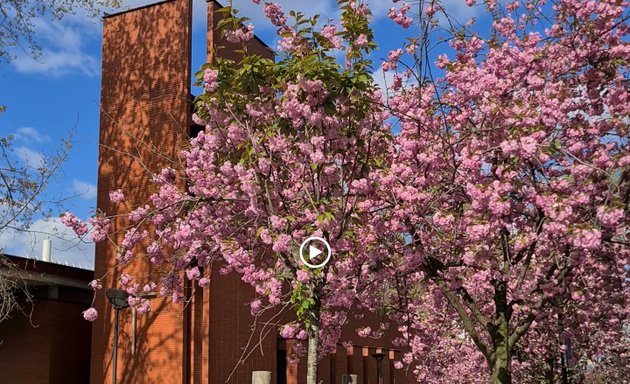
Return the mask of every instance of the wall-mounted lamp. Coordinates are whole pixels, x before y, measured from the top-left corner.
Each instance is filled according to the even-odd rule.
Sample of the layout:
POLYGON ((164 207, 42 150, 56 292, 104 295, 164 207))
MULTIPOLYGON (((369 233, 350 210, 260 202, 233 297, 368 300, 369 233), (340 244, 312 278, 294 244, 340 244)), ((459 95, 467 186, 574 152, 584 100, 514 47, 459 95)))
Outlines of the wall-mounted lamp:
POLYGON ((113 360, 112 367, 112 384, 116 384, 117 370, 117 360, 118 338, 119 312, 121 310, 129 307, 128 298, 128 294, 126 291, 112 288, 106 291, 106 295, 108 299, 112 305, 115 311, 114 334, 113 360))

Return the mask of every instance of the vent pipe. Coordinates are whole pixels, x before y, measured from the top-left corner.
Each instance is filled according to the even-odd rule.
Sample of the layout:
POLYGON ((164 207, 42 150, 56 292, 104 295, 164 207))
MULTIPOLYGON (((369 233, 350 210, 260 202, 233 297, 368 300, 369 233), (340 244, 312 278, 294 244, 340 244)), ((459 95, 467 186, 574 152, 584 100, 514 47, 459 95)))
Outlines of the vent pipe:
POLYGON ((51 262, 51 240, 49 239, 45 239, 43 240, 42 249, 42 260, 46 262, 51 262))

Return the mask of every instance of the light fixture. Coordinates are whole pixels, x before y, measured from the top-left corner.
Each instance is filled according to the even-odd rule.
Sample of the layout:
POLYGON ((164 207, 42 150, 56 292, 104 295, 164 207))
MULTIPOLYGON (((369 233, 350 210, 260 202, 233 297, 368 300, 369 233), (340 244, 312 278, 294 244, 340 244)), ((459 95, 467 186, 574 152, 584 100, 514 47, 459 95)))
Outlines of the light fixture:
POLYGON ((112 288, 111 288, 106 291, 106 295, 108 299, 112 305, 115 311, 114 332, 113 360, 112 365, 112 384, 116 384, 117 370, 117 360, 118 338, 119 312, 121 310, 129 307, 128 299, 129 295, 126 291, 112 288))

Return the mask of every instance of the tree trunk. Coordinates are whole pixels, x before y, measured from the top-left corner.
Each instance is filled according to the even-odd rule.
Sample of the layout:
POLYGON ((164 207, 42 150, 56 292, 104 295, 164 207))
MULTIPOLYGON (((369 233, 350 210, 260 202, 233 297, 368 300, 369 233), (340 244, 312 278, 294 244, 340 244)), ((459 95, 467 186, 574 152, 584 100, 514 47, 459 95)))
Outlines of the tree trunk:
POLYGON ((491 369, 491 384, 511 384, 511 349, 509 345, 509 326, 508 319, 504 312, 498 316, 497 324, 491 333, 493 341, 493 350, 490 361, 491 369))
POLYGON ((500 280, 493 280, 493 285, 495 289, 494 299, 496 307, 496 320, 490 332, 493 343, 493 352, 490 359, 491 367, 491 384, 511 384, 511 350, 509 342, 510 334, 510 324, 511 310, 507 304, 507 286, 505 282, 500 280))
POLYGON ((319 335, 319 329, 318 325, 311 325, 311 333, 309 336, 308 345, 307 368, 307 384, 317 384, 317 367, 318 357, 319 335))
POLYGON ((544 372, 544 376, 545 384, 554 384, 555 382, 555 377, 554 370, 555 362, 553 357, 549 356, 547 356, 545 360, 544 372))
POLYGON ((502 345, 498 345, 494 353, 491 370, 492 375, 491 382, 493 384, 511 384, 510 360, 509 351, 502 345))

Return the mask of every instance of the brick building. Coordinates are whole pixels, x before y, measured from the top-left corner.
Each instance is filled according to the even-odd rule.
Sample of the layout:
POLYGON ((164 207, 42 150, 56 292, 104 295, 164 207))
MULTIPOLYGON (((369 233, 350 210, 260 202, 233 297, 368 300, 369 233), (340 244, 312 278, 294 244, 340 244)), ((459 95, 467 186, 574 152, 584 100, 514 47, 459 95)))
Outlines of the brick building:
POLYGON ((25 299, 24 295, 17 297, 23 310, 14 310, 10 317, 0 323, 0 383, 13 384, 83 384, 89 382, 89 370, 91 341, 90 337, 92 324, 84 320, 81 313, 91 303, 92 291, 87 284, 93 279, 93 271, 48 262, 5 255, 0 255, 10 262, 0 264, 0 278, 17 279, 25 284, 31 297, 32 305, 25 299))
MULTIPOLYGON (((97 207, 108 214, 125 213, 124 207, 109 202, 108 192, 121 187, 134 206, 146 200, 151 193, 148 174, 168 165, 169 159, 175 159, 191 132, 191 73, 192 7, 191 0, 170 0, 104 17, 100 141, 97 207)), ((122 383, 250 383, 252 370, 272 371, 272 383, 303 383, 305 374, 304 363, 296 367, 286 365, 286 355, 291 353, 292 341, 281 340, 274 328, 262 339, 259 328, 253 338, 262 344, 240 364, 242 352, 250 337, 252 320, 248 305, 254 292, 235 275, 221 276, 214 272, 210 289, 185 289, 191 300, 185 308, 160 298, 153 299, 151 314, 136 317, 129 311, 122 311, 117 376, 122 383)), ((359 383, 376 383, 375 360, 371 355, 383 341, 373 340, 374 344, 347 349, 339 347, 338 352, 320 363, 320 376, 324 383, 340 383, 343 372, 359 374, 359 383)), ((91 384, 112 382, 113 311, 104 294, 98 293, 95 305, 101 317, 93 325, 92 343, 91 384)), ((210 0, 207 4, 207 61, 212 61, 214 54, 237 59, 233 45, 227 42, 214 27, 220 15, 216 11, 221 5, 210 0)), ((102 242, 96 249, 95 276, 105 276, 104 287, 115 287, 120 272, 114 268, 116 263, 114 247, 102 242)), ((394 351, 384 350, 386 356, 383 365, 384 383, 404 382, 401 372, 392 369, 394 351)), ((152 272, 150 264, 137 261, 125 269, 144 277, 152 272)), ((252 39, 250 48, 272 58, 273 52, 258 39, 252 39)), ((114 231, 126 225, 123 218, 114 222, 114 231)), ((347 328, 348 337, 354 333, 352 327, 347 328)), ((368 343, 361 338, 356 345, 368 343)))

